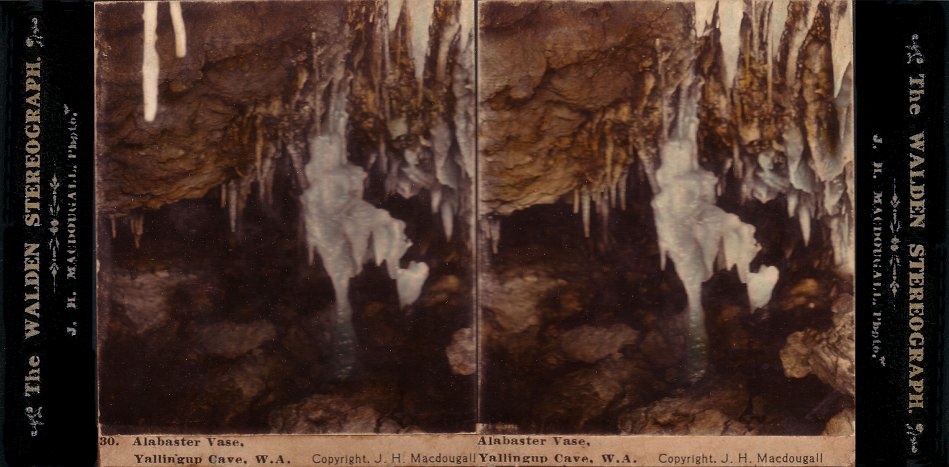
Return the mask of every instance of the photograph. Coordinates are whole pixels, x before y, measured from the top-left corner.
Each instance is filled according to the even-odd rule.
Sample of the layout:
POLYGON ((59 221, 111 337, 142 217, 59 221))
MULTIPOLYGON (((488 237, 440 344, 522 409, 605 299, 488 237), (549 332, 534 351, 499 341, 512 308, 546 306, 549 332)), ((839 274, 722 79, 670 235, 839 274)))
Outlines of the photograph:
POLYGON ((478 2, 478 205, 480 420, 489 433, 583 433, 651 435, 851 435, 854 430, 854 177, 852 33, 850 3, 845 1, 497 1, 478 2))
POLYGON ((104 2, 95 4, 97 331, 100 429, 103 434, 192 433, 416 433, 469 432, 475 430, 477 380, 475 302, 475 129, 474 6, 469 0, 320 2, 104 2))

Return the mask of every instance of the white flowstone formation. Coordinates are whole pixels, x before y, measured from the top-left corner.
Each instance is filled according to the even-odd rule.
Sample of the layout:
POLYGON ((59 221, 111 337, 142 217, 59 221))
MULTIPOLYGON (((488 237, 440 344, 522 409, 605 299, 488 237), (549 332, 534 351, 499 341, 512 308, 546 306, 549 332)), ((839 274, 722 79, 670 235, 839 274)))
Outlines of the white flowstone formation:
POLYGON ((771 291, 777 280, 778 269, 770 267, 756 273, 749 272, 750 264, 761 248, 754 237, 755 227, 742 221, 734 214, 728 213, 715 205, 717 177, 699 166, 696 138, 698 123, 698 97, 700 84, 687 81, 682 84, 682 97, 676 120, 677 124, 668 139, 662 142, 660 153, 661 166, 657 171, 658 190, 652 202, 660 253, 660 260, 663 268, 667 257, 673 262, 687 294, 689 326, 689 378, 696 381, 704 374, 707 357, 707 336, 704 310, 701 303, 702 284, 714 274, 717 262, 723 270, 736 269, 740 280, 747 285, 753 310, 770 300, 771 291))
MULTIPOLYGON (((408 306, 418 298, 430 270, 425 263, 411 261, 408 268, 401 268, 400 259, 412 244, 404 235, 405 223, 392 217, 387 213, 362 199, 366 173, 361 167, 349 163, 345 131, 349 119, 346 109, 347 91, 340 85, 328 111, 327 126, 324 131, 311 135, 309 142, 310 161, 304 167, 309 186, 301 195, 307 245, 318 254, 332 282, 336 297, 336 343, 339 354, 344 355, 353 350, 352 309, 348 297, 350 280, 360 273, 365 262, 372 258, 377 266, 385 262, 387 272, 396 282, 400 305, 408 306)), ((351 371, 352 360, 344 360, 338 371, 343 377, 351 371)))

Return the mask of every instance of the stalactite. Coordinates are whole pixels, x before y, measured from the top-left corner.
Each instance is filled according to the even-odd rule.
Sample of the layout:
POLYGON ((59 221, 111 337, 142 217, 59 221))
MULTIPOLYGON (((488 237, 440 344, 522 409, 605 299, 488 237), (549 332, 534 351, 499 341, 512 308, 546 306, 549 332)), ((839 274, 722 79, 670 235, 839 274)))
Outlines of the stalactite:
POLYGON ((740 29, 744 13, 744 4, 743 0, 719 0, 718 10, 720 41, 722 47, 725 73, 724 77, 726 86, 731 87, 734 82, 741 43, 740 29))
POLYGON ((187 39, 185 26, 179 1, 170 1, 169 5, 175 41, 176 56, 180 58, 185 57, 187 52, 187 39))
POLYGON ((581 188, 581 207, 584 238, 589 238, 590 234, 590 209, 591 195, 589 186, 585 185, 581 188))
POLYGON ((238 197, 239 195, 236 182, 232 180, 227 183, 227 200, 230 231, 232 232, 236 232, 238 216, 238 197))
POLYGON ((487 235, 491 245, 492 254, 497 254, 499 250, 499 246, 501 238, 501 219, 490 215, 487 219, 487 235))
MULTIPOLYGON (((398 20, 403 10, 403 4, 404 0, 388 0, 387 21, 388 26, 388 30, 390 33, 395 30, 397 26, 398 20)), ((387 48, 385 52, 388 52, 387 48)))
POLYGON ((805 247, 809 243, 811 232, 811 228, 812 212, 809 203, 798 203, 797 215, 805 247))
POLYGON ((695 6, 694 32, 696 38, 702 36, 709 28, 713 26, 715 9, 718 2, 715 0, 696 0, 694 4, 695 6))
MULTIPOLYGON (((143 56, 142 67, 143 109, 144 121, 153 122, 157 114, 158 98, 158 83, 160 63, 158 52, 156 47, 157 39, 157 16, 158 2, 143 2, 143 56)), ((187 51, 186 40, 186 31, 179 1, 173 1, 169 3, 175 40, 176 57, 184 57, 187 51)))
POLYGON ((769 109, 773 105, 774 63, 775 55, 779 49, 781 40, 787 19, 790 0, 773 0, 771 4, 768 26, 768 45, 767 68, 767 92, 769 109))
POLYGON ((133 236, 134 245, 136 249, 140 248, 141 243, 141 239, 144 233, 144 212, 135 212, 128 215, 128 219, 130 230, 133 236))
POLYGON ((435 5, 435 0, 412 0, 412 8, 408 10, 409 23, 411 42, 411 54, 414 66, 415 75, 417 83, 422 86, 425 62, 429 49, 430 30, 433 22, 433 16, 435 5))
POLYGON ((143 5, 144 11, 143 15, 144 21, 142 79, 144 106, 144 119, 148 122, 153 121, 157 112, 158 90, 159 59, 156 47, 157 37, 157 12, 158 2, 145 2, 143 5))

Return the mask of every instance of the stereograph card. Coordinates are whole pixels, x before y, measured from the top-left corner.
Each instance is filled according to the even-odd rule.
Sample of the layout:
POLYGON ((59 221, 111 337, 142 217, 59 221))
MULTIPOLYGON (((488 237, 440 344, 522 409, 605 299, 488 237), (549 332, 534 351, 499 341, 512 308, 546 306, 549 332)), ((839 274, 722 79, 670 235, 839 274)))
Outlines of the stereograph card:
MULTIPOLYGON (((95 343, 98 464, 105 466, 174 465, 800 465, 845 466, 896 459, 935 460, 939 436, 940 364, 928 360, 939 351, 944 232, 941 115, 942 81, 922 81, 943 71, 936 15, 918 10, 861 50, 859 24, 879 24, 890 12, 840 0, 613 0, 601 1, 441 0, 97 2, 86 10, 92 22, 94 122, 85 120, 86 170, 88 264, 88 285, 89 334, 95 343), (865 420, 878 420, 894 435, 868 434, 865 420)), ((4 286, 16 296, 30 292, 19 270, 4 286)), ((21 354, 28 379, 33 345, 26 340, 21 354)), ((11 404, 37 404, 29 394, 11 404)), ((70 162, 45 171, 74 170, 70 162)))

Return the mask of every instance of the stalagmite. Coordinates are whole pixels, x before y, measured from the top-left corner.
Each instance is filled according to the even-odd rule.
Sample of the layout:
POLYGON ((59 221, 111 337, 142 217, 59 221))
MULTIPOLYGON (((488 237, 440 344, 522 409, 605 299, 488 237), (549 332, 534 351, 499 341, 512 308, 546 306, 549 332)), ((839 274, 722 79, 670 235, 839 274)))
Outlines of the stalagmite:
POLYGON ((158 90, 159 59, 156 47, 157 37, 157 12, 158 2, 144 2, 143 7, 144 11, 143 15, 144 23, 142 77, 144 108, 144 119, 148 122, 153 121, 157 112, 158 90))

